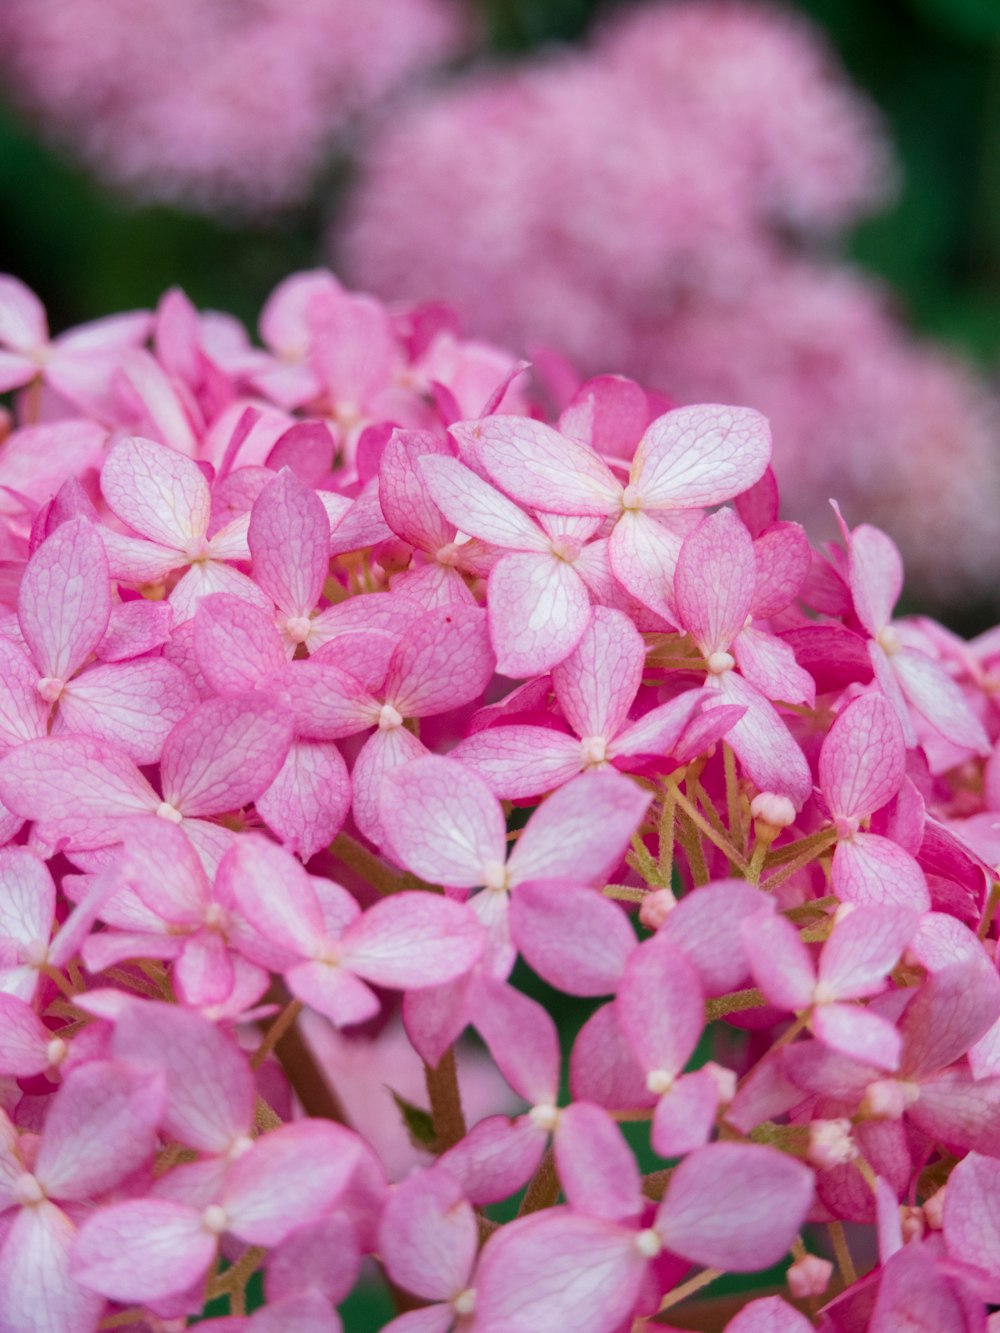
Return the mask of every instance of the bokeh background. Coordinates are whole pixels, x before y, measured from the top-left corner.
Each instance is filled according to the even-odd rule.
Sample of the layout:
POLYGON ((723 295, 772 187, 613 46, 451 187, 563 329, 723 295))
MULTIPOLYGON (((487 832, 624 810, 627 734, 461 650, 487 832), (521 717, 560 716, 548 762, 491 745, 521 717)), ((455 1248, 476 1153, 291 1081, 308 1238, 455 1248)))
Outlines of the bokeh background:
POLYGON ((152 306, 167 287, 180 285, 198 306, 232 311, 252 327, 266 293, 290 270, 331 263, 346 282, 392 300, 448 299, 468 330, 533 356, 554 391, 570 391, 577 370, 627 372, 678 400, 749 401, 771 415, 787 513, 832 536, 826 498, 837 495, 853 523, 867 518, 892 530, 908 558, 907 600, 972 633, 1000 612, 1000 552, 994 519, 1000 499, 1000 154, 1000 2, 986 0, 804 0, 780 6, 714 0, 362 0, 0 0, 0 268, 18 274, 43 297, 55 329, 117 310, 152 306))

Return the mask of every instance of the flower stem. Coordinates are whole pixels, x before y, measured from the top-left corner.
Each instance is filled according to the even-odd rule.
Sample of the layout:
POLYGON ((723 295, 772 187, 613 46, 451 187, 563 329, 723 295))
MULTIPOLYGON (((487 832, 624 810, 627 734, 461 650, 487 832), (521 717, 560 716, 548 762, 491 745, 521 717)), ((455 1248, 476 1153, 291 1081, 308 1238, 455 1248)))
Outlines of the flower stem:
POLYGON ((438 1151, 445 1151, 461 1141, 467 1132, 457 1075, 457 1067, 453 1045, 445 1053, 436 1068, 424 1063, 425 1081, 430 1102, 438 1151))
POLYGON ((530 1181, 518 1212, 519 1217, 553 1206, 558 1198, 560 1186, 555 1167, 554 1153, 550 1146, 546 1152, 535 1174, 530 1181))

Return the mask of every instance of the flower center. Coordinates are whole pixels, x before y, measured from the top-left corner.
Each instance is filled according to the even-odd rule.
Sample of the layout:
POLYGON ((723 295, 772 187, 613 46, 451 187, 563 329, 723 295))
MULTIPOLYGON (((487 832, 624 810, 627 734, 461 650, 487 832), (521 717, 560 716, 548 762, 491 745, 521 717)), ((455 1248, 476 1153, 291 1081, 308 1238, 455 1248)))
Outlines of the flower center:
POLYGON ((533 1106, 528 1114, 533 1125, 540 1130, 550 1132, 555 1129, 559 1118, 559 1111, 557 1107, 550 1103, 533 1106))
POLYGON ((636 1249, 641 1256, 647 1259, 653 1259, 661 1252, 663 1245, 661 1238, 655 1229, 650 1228, 639 1231, 636 1235, 634 1244, 636 1249))
POLYGON ((584 738, 581 742, 581 755, 584 766, 589 767, 605 763, 607 759, 607 739, 602 736, 591 736, 584 738))
POLYGON ((43 1201, 45 1197, 44 1190, 34 1175, 25 1172, 15 1180, 12 1191, 15 1199, 21 1206, 28 1207, 35 1205, 43 1201))
POLYGON ((582 548, 582 544, 579 539, 566 536, 561 536, 552 540, 550 544, 550 549, 557 558, 568 563, 575 561, 578 557, 582 548))
POLYGON ((735 659, 730 653, 723 651, 718 651, 711 653, 707 659, 707 667, 710 674, 721 675, 735 668, 735 659))
POLYGON ((668 1093, 674 1085, 674 1076, 666 1070, 661 1069, 650 1071, 647 1076, 646 1083, 647 1089, 652 1093, 659 1096, 668 1093))
POLYGON ((396 729, 402 725, 403 721, 402 715, 390 704, 386 703, 381 706, 378 718, 378 726, 380 730, 386 731, 396 729))
POLYGON ((169 822, 175 823, 179 824, 183 819, 182 813, 173 805, 165 801, 161 801, 157 807, 155 812, 156 816, 169 822))
POLYGON ((44 677, 39 679, 36 686, 38 693, 45 702, 54 703, 59 699, 65 687, 65 683, 61 678, 51 677, 44 677))
POLYGON ((223 1207, 217 1204, 207 1206, 202 1215, 202 1224, 204 1229, 215 1235, 220 1235, 227 1229, 228 1221, 226 1213, 223 1207))
POLYGON ((456 1314, 460 1315, 469 1315, 473 1313, 475 1306, 475 1290, 472 1288, 467 1288, 458 1294, 451 1302, 453 1308, 456 1314))
POLYGON ((502 861, 492 860, 485 863, 483 867, 483 886, 488 890, 496 892, 506 891, 508 886, 508 879, 506 866, 502 861))
POLYGON ((298 644, 304 643, 310 635, 311 623, 307 616, 291 617, 286 621, 285 630, 288 637, 293 643, 298 644))
POLYGON ((623 510, 635 511, 640 509, 642 505, 641 498, 637 487, 630 483, 625 487, 621 498, 621 502, 623 510))

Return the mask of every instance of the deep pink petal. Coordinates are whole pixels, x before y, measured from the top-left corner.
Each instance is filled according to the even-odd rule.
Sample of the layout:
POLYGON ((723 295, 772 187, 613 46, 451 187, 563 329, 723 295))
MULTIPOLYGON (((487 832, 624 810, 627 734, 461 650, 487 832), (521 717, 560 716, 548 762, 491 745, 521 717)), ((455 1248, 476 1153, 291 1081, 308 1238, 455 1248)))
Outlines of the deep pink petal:
POLYGON ((511 1120, 504 1116, 492 1116, 477 1123, 459 1143, 442 1155, 439 1161, 461 1184, 465 1196, 478 1207, 505 1199, 525 1185, 537 1169, 546 1147, 547 1135, 536 1127, 527 1115, 511 1120))
POLYGON ((719 1089, 716 1080, 709 1072, 702 1070, 681 1077, 667 1093, 660 1098, 654 1114, 651 1132, 651 1146, 661 1157, 670 1158, 680 1156, 706 1144, 711 1136, 719 1103, 719 1089))
POLYGON ((142 660, 93 666, 71 681, 61 694, 53 734, 66 732, 97 737, 117 746, 140 766, 155 763, 159 758, 167 735, 198 703, 197 695, 187 677, 177 666, 161 658, 147 658, 142 660))
POLYGON ((823 1043, 852 1058, 881 1069, 892 1070, 898 1068, 902 1043, 899 1033, 891 1023, 877 1013, 859 1006, 844 1004, 831 1004, 818 1006, 812 1018, 812 1030, 823 1043))
POLYGON ((571 727, 581 737, 614 737, 623 725, 640 684, 645 660, 645 645, 631 621, 619 611, 600 606, 595 607, 592 620, 573 652, 553 670, 552 681, 557 701, 571 727))
POLYGON ((126 1201, 100 1210, 84 1223, 74 1248, 72 1270, 79 1283, 122 1304, 159 1301, 186 1291, 206 1273, 216 1253, 217 1237, 206 1230, 197 1211, 173 1200, 148 1198, 126 1201))
POLYGON ((345 762, 333 742, 294 740, 280 771, 267 789, 256 801, 257 812, 287 848, 307 860, 329 844, 342 828, 351 805, 351 784, 345 762))
POLYGON ((521 502, 545 511, 573 515, 602 515, 610 513, 616 507, 622 488, 615 476, 595 451, 576 441, 567 438, 541 422, 524 418, 494 415, 472 423, 463 423, 451 429, 461 448, 471 447, 476 458, 504 490, 521 502))
POLYGON ((962 1056, 971 1044, 986 1032, 1000 1014, 1000 979, 994 969, 981 963, 963 963, 949 966, 934 974, 925 982, 909 1005, 899 1025, 904 1039, 903 1069, 908 1073, 932 1072, 943 1068, 962 1056))
POLYGON ((812 555, 807 535, 802 527, 795 523, 780 522, 775 524, 755 539, 754 548, 757 573, 752 609, 755 618, 764 619, 775 615, 789 606, 799 594, 809 571, 812 555))
POLYGON ((448 520, 463 532, 493 545, 517 551, 545 552, 549 550, 549 541, 535 522, 517 505, 455 458, 439 455, 429 455, 419 460, 418 470, 435 503, 448 520))
POLYGON ((201 598, 194 617, 194 648, 199 667, 216 692, 225 694, 242 693, 250 690, 269 673, 283 669, 288 661, 280 637, 271 617, 262 609, 230 594, 217 593, 201 598))
POLYGON ((794 1012, 805 1010, 812 1004, 816 981, 816 973, 811 954, 803 943, 795 926, 784 916, 775 913, 771 915, 750 916, 744 922, 741 929, 743 946, 757 984, 771 1003, 780 1008, 794 1012))
POLYGON ((734 641, 732 650, 742 675, 766 698, 812 708, 815 704, 816 687, 812 676, 796 663, 793 650, 785 641, 774 635, 752 628, 743 630, 734 641))
POLYGON ((465 739, 450 752, 451 757, 481 775, 495 794, 503 799, 519 799, 547 792, 569 781, 582 771, 585 763, 579 738, 549 728, 526 725, 505 725, 485 729, 465 739))
POLYGON ((540 1004, 502 982, 489 979, 481 983, 482 989, 472 1020, 489 1049, 500 1071, 513 1089, 533 1105, 554 1105, 558 1094, 560 1060, 558 1036, 553 1020, 540 1004))
POLYGON ((818 970, 819 980, 832 988, 838 999, 858 998, 879 994, 889 973, 895 966, 917 929, 920 916, 906 908, 883 907, 873 908, 860 906, 838 922, 821 953, 818 970))
POLYGON ((641 1180, 635 1158, 618 1127, 605 1110, 585 1102, 576 1102, 561 1112, 554 1138, 555 1160, 560 1181, 568 1203, 575 1211, 595 1217, 621 1222, 638 1217, 643 1208, 641 1180))
POLYGON ((657 1099, 646 1084, 646 1074, 626 1042, 614 1002, 599 1007, 582 1027, 574 1044, 570 1066, 570 1087, 574 1099, 590 1101, 613 1110, 621 1110, 652 1107, 657 1099))
POLYGON ((481 695, 493 674, 494 658, 489 643, 485 614, 477 608, 449 608, 425 614, 401 640, 390 660, 384 686, 385 699, 405 717, 423 717, 457 708, 481 695))
POLYGON ((405 892, 375 903, 346 931, 341 943, 343 964, 372 983, 402 989, 439 984, 455 979, 471 968, 483 950, 483 933, 476 918, 464 904, 423 892, 405 892))
POLYGON ((751 1302, 725 1326, 725 1333, 809 1333, 813 1326, 805 1316, 788 1304, 780 1296, 772 1296, 751 1302))
POLYGON ((905 777, 906 749, 902 732, 893 706, 880 694, 872 692, 853 701, 839 713, 824 741, 819 758, 819 783, 833 815, 860 819, 881 808, 897 794, 905 777))
POLYGON ((832 863, 831 890, 843 901, 862 905, 907 907, 919 912, 928 910, 931 904, 926 878, 918 863, 896 843, 874 834, 859 833, 837 845, 832 863))
POLYGON ((726 732, 726 738, 748 775, 760 791, 769 791, 788 796, 797 807, 801 807, 813 788, 811 774, 801 750, 778 713, 768 701, 732 670, 720 677, 717 695, 707 691, 706 711, 718 701, 724 704, 743 706, 747 712, 726 732))
POLYGON ((456 527, 446 519, 432 496, 420 464, 421 458, 433 455, 451 457, 447 442, 431 432, 397 429, 392 434, 382 453, 379 465, 379 502, 386 520, 398 536, 415 547, 429 551, 436 551, 454 540, 456 527))
POLYGON ((743 941, 741 923, 761 912, 774 911, 774 898, 742 880, 723 880, 697 889, 685 895, 668 915, 659 932, 674 942, 697 968, 707 995, 716 996, 735 991, 745 983, 751 973, 751 965, 743 941))

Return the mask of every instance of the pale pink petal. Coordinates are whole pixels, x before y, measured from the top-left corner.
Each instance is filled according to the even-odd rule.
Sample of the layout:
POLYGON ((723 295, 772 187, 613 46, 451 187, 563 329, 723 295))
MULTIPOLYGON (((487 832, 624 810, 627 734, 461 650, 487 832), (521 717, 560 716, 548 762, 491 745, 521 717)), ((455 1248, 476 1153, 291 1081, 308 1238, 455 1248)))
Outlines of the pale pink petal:
POLYGON ((631 476, 646 508, 698 508, 728 500, 751 486, 763 476, 771 455, 771 438, 767 418, 750 408, 709 405, 695 405, 676 409, 656 419, 647 429, 636 450, 631 476))
POLYGON ((813 1326, 805 1316, 776 1295, 751 1302, 725 1326, 725 1333, 810 1333, 813 1326))
POLYGON ((235 978, 233 959, 225 939, 215 930, 202 929, 187 938, 171 973, 175 990, 182 1004, 199 1007, 221 1004, 232 995, 235 978))
POLYGON ((122 1062, 98 1060, 75 1067, 66 1076, 49 1109, 34 1171, 49 1196, 63 1200, 82 1200, 105 1192, 151 1159, 164 1103, 164 1081, 122 1062))
POLYGON ((200 860, 190 841, 178 826, 167 821, 142 818, 125 825, 123 840, 125 852, 119 867, 122 879, 149 909, 165 920, 181 923, 200 921, 210 899, 211 891, 200 860))
POLYGON ((522 509, 456 459, 439 455, 429 455, 420 459, 418 469, 431 496, 446 518, 464 533, 497 546, 517 551, 547 552, 551 545, 539 527, 522 509))
POLYGON ((248 576, 214 559, 209 559, 190 566, 170 592, 169 599, 175 625, 179 625, 194 616, 202 598, 219 593, 225 593, 252 603, 263 609, 270 610, 269 599, 248 576))
POLYGON ((8 846, 0 849, 0 938, 28 944, 39 939, 47 942, 52 929, 56 903, 55 888, 50 872, 40 858, 26 847, 8 846))
POLYGON ((903 648, 889 660, 907 698, 915 710, 937 731, 954 745, 970 749, 981 755, 989 755, 991 747, 988 736, 959 686, 948 674, 942 665, 917 649, 903 648))
POLYGON ((859 906, 836 925, 821 954, 818 969, 819 980, 831 987, 838 999, 860 998, 878 994, 884 987, 886 977, 896 965, 919 925, 919 915, 905 908, 887 907, 872 908, 859 906))
POLYGON ((672 625, 676 622, 673 586, 675 572, 683 540, 682 535, 645 511, 629 509, 623 512, 611 533, 608 550, 612 570, 617 580, 631 596, 672 625))
POLYGON ((197 696, 187 677, 177 666, 161 658, 148 658, 142 660, 93 666, 71 681, 61 693, 53 733, 68 732, 96 737, 114 744, 139 765, 153 764, 159 759, 167 734, 198 704, 197 696))
POLYGON ((657 1216, 656 1228, 669 1250, 693 1262, 734 1272, 749 1272, 770 1266, 784 1255, 806 1216, 813 1199, 813 1174, 804 1164, 770 1147, 717 1142, 689 1153, 674 1172, 657 1216))
POLYGON ((811 954, 800 938, 798 931, 787 918, 775 913, 770 915, 754 915, 745 919, 741 930, 743 947, 758 985, 771 1003, 782 1009, 797 1012, 807 1009, 812 1004, 816 981, 816 973, 811 954))
POLYGON ((585 1102, 576 1102, 561 1112, 554 1138, 555 1159, 560 1182, 568 1202, 575 1211, 608 1220, 623 1222, 637 1217, 642 1211, 644 1202, 641 1190, 641 1179, 635 1158, 616 1124, 604 1110, 585 1102))
POLYGON ((329 564, 330 536, 329 521, 322 503, 312 488, 304 484, 286 467, 266 486, 254 504, 249 522, 248 541, 253 563, 254 578, 280 609, 290 616, 306 616, 319 601, 329 564))
MULTIPOLYGON (((261 691, 279 700, 293 715, 297 733, 316 740, 334 740, 358 733, 378 723, 381 704, 354 675, 326 661, 308 660, 288 663, 261 681, 261 691)), ((324 657, 332 656, 324 647, 324 657)))
POLYGON ((361 1158, 360 1142, 351 1131, 327 1121, 303 1120, 286 1124, 256 1140, 252 1148, 234 1162, 226 1179, 222 1201, 233 1233, 249 1244, 271 1246, 279 1243, 297 1227, 327 1213, 346 1188, 361 1158))
POLYGON ((735 672, 729 671, 719 678, 719 689, 714 698, 709 694, 705 707, 706 712, 716 705, 716 699, 725 704, 743 706, 747 711, 726 733, 727 740, 750 778, 760 791, 769 791, 788 796, 797 808, 805 802, 812 789, 811 773, 801 750, 775 708, 735 672))
POLYGON ((0 352, 0 393, 5 393, 28 384, 38 376, 40 369, 36 362, 28 358, 14 354, 0 352))
POLYGON ((566 719, 579 737, 613 737, 624 723, 641 682, 645 658, 645 645, 629 618, 611 608, 595 607, 592 620, 573 652, 553 670, 552 681, 555 695, 566 719))
POLYGON ((267 1257, 266 1289, 269 1302, 287 1301, 302 1290, 304 1275, 312 1294, 321 1294, 326 1302, 335 1303, 344 1299, 355 1285, 361 1260, 356 1228, 344 1212, 338 1212, 309 1225, 297 1229, 267 1257))
POLYGON ((281 638, 270 616, 261 608, 229 594, 219 593, 202 597, 194 617, 194 646, 199 668, 217 693, 242 693, 251 689, 270 672, 284 669, 287 660, 281 638))
MULTIPOLYGON (((484 882, 484 868, 491 863, 503 865, 506 852, 506 824, 501 806, 480 777, 455 761, 428 755, 391 772, 385 778, 380 804, 385 844, 394 859, 427 881, 455 888, 473 887, 484 882)), ((0 785, 3 777, 3 761, 0 761, 0 785)))
POLYGON ((379 985, 402 989, 445 983, 454 979, 470 969, 482 951, 483 935, 477 919, 464 904, 423 892, 404 892, 376 902, 346 930, 341 942, 342 963, 367 980, 379 985))
POLYGON ((0 993, 0 1075, 17 1078, 28 1077, 44 1072, 52 1062, 48 1049, 53 1036, 26 1002, 11 994, 0 993))
POLYGON ((287 852, 259 834, 247 833, 235 840, 225 859, 219 874, 232 888, 235 899, 251 926, 268 944, 306 958, 315 957, 326 941, 325 923, 311 880, 299 862, 287 852))
POLYGON ((208 551, 212 561, 239 561, 248 562, 252 559, 248 539, 248 533, 250 521, 250 513, 242 513, 214 532, 209 542, 208 551))
POLYGON ((670 1158, 680 1156, 706 1144, 711 1136, 719 1103, 719 1086, 711 1073, 702 1070, 679 1078, 668 1092, 660 1098, 655 1111, 651 1131, 651 1145, 661 1157, 670 1158))
POLYGON ((918 1100, 908 1109, 907 1118, 929 1139, 948 1145, 955 1150, 971 1150, 981 1152, 991 1157, 1000 1157, 1000 1126, 997 1121, 996 1109, 1000 1095, 1000 1077, 976 1078, 967 1066, 958 1064, 921 1079, 918 1100))
POLYGON ((63 826, 76 826, 88 818, 122 817, 155 811, 160 801, 132 761, 118 749, 100 740, 80 737, 32 740, 0 760, 0 799, 25 818, 53 822, 63 826))
POLYGON ((722 880, 687 893, 668 915, 659 932, 674 942, 698 970, 707 996, 719 996, 739 989, 750 977, 751 965, 744 945, 741 927, 744 921, 762 912, 771 913, 775 906, 773 897, 740 880, 722 880))
MULTIPOLYGON (((378 845, 386 840, 386 827, 383 823, 387 778, 396 771, 428 756, 427 747, 405 727, 397 726, 386 730, 379 729, 368 738, 358 755, 351 772, 352 792, 352 808, 355 822, 363 834, 378 845)), ((392 812, 390 821, 396 816, 392 812)))
POLYGON ((121 534, 102 527, 100 534, 108 561, 111 576, 124 582, 138 585, 160 583, 174 570, 185 563, 183 556, 177 549, 121 534))
POLYGON ((441 1165, 459 1181, 467 1198, 477 1206, 493 1203, 507 1198, 527 1183, 539 1165, 546 1147, 546 1135, 539 1131, 527 1115, 511 1120, 504 1116, 492 1116, 477 1123, 458 1144, 439 1158, 441 1165))
POLYGON ((136 532, 166 547, 184 550, 188 544, 204 537, 208 528, 211 506, 209 486, 200 468, 192 459, 162 444, 137 437, 120 441, 108 454, 101 473, 101 490, 113 512, 136 532))
POLYGON ((380 1222, 378 1248, 390 1278, 408 1292, 428 1300, 449 1300, 468 1286, 478 1250, 478 1228, 473 1208, 465 1198, 457 1181, 445 1170, 425 1170, 412 1175, 391 1191, 380 1222))
POLYGON ((35 1207, 20 1209, 6 1237, 0 1257, 0 1328, 21 1333, 93 1333, 104 1309, 104 1298, 81 1286, 74 1275, 70 1258, 76 1238, 76 1228, 63 1211, 45 1199, 35 1207))
POLYGON ((997 1201, 1000 1196, 1000 1161, 972 1152, 954 1168, 949 1178, 944 1203, 944 1237, 949 1252, 955 1259, 979 1269, 990 1277, 994 1298, 1000 1289, 1000 1214, 997 1210, 997 1201))
POLYGON ((316 294, 339 290, 339 284, 332 273, 324 269, 315 269, 294 274, 280 282, 273 290, 264 304, 259 321, 259 328, 262 340, 270 348, 289 361, 304 358, 310 348, 311 334, 307 316, 311 304, 316 294))
POLYGON ((327 491, 317 492, 327 510, 332 530, 331 534, 330 555, 337 555, 360 550, 392 538, 393 534, 383 517, 378 501, 378 478, 374 477, 364 487, 345 514, 342 502, 344 498, 327 491))
POLYGON ((5 751, 26 741, 43 737, 47 731, 49 707, 38 692, 39 673, 18 646, 0 639, 0 750, 5 751))
POLYGON ((908 1073, 931 1072, 943 1068, 962 1056, 971 1044, 986 1032, 1000 1014, 1000 981, 994 969, 977 962, 953 964, 932 975, 923 985, 909 1005, 899 1025, 904 1041, 903 1068, 908 1073))
POLYGON ((636 783, 612 770, 584 773, 554 793, 536 810, 515 845, 509 860, 509 878, 511 886, 534 879, 571 877, 578 882, 602 885, 621 860, 648 807, 650 798, 636 783), (568 860, 567 849, 573 849, 568 860))
POLYGON ((279 773, 291 742, 291 725, 284 713, 251 696, 207 700, 196 708, 170 733, 162 750, 161 773, 164 799, 188 817, 216 814, 246 805, 265 790, 279 773))
POLYGON ((339 1028, 366 1021, 379 1012, 381 1005, 377 996, 366 983, 344 968, 317 961, 307 961, 288 968, 284 975, 288 986, 294 996, 327 1018, 339 1028))
POLYGON ((77 671, 103 637, 110 616, 111 598, 107 559, 101 539, 92 523, 82 516, 62 524, 37 550, 26 567, 18 593, 18 616, 21 630, 42 676, 64 681, 77 671))
POLYGON ((499 674, 522 680, 546 672, 566 658, 578 644, 591 619, 591 602, 586 586, 569 563, 547 553, 514 554, 503 556, 490 572, 488 588, 488 612, 490 632, 499 674))
POLYGON ((107 630, 96 650, 99 660, 111 662, 128 660, 150 652, 169 641, 173 624, 172 612, 169 604, 142 599, 113 605, 107 630))
POLYGON ((397 429, 392 434, 382 453, 379 465, 379 503, 385 518, 396 534, 411 545, 429 551, 436 551, 454 540, 456 526, 446 520, 432 496, 420 464, 421 459, 432 455, 452 457, 447 442, 431 432, 397 429))
POLYGON ((306 317, 311 336, 309 363, 327 390, 332 401, 343 408, 357 410, 366 404, 369 397, 388 383, 396 354, 396 344, 387 310, 375 298, 328 286, 317 291, 307 306, 306 317))
POLYGON ((175 385, 152 354, 142 349, 129 348, 123 351, 119 356, 117 389, 129 408, 142 416, 154 435, 160 438, 181 456, 191 458, 197 453, 197 441, 188 410, 175 385))
POLYGON ((436 1303, 401 1315, 389 1321, 383 1328, 383 1333, 449 1333, 453 1330, 455 1314, 451 1305, 436 1303))
POLYGON ((898 1068, 901 1048, 901 1038, 895 1027, 879 1014, 859 1006, 844 1004, 819 1005, 812 1018, 811 1027, 817 1037, 826 1045, 852 1058, 881 1069, 892 1070, 898 1068))
POLYGON ((896 843, 874 834, 858 833, 848 840, 839 842, 834 853, 831 875, 831 889, 842 901, 875 906, 890 905, 912 908, 917 911, 927 911, 931 904, 926 878, 918 863, 896 843))
POLYGON ((617 506, 622 490, 621 484, 596 452, 585 445, 566 438, 542 422, 525 418, 494 415, 475 422, 458 424, 450 429, 461 448, 469 448, 475 457, 505 491, 522 503, 550 512, 572 515, 602 515, 611 513, 617 506))
MULTIPOLYGON (((626 726, 614 739, 611 750, 614 757, 648 754, 658 755, 671 753, 692 722, 697 719, 704 701, 704 691, 692 688, 651 710, 636 721, 626 726)), ((703 746, 697 753, 703 753, 703 746)))
POLYGON ((310 1290, 297 1295, 292 1295, 280 1301, 273 1302, 253 1315, 248 1326, 249 1333, 343 1333, 343 1325, 337 1313, 331 1309, 328 1301, 316 1291, 310 1290))
POLYGON ((217 1236, 204 1227, 197 1211, 174 1200, 147 1198, 114 1204, 99 1211, 86 1221, 74 1246, 72 1270, 79 1283, 120 1303, 156 1302, 186 1291, 206 1273, 216 1253, 217 1236))
POLYGON ((882 695, 873 692, 862 696, 847 705, 838 715, 824 740, 819 759, 819 784, 834 816, 860 818, 880 809, 897 794, 905 777, 906 749, 902 731, 894 708, 882 695))
POLYGON ((43 347, 48 343, 48 327, 44 307, 39 299, 27 285, 12 275, 2 274, 0 278, 0 343, 19 351, 34 351, 43 347))
POLYGON ((662 1071, 671 1076, 679 1074, 694 1051, 705 1025, 704 998, 697 972, 677 946, 663 935, 657 935, 634 951, 627 964, 615 1001, 619 1024, 630 1048, 645 1072, 662 1071))
POLYGON ((477 1272, 476 1333, 605 1333, 617 1329, 631 1313, 638 1298, 648 1263, 635 1245, 635 1232, 610 1221, 552 1209, 501 1228, 485 1246, 477 1272))
POLYGON ((526 962, 548 983, 569 994, 584 996, 608 995, 615 991, 629 957, 636 946, 635 933, 625 913, 617 905, 596 892, 559 880, 521 883, 510 897, 510 934, 526 962))
POLYGON ((683 541, 674 575, 674 599, 682 622, 705 656, 725 651, 744 627, 751 609, 756 581, 756 568, 752 538, 734 510, 722 509, 703 520, 683 541))
POLYGON ((228 1035, 199 1014, 176 1006, 145 1001, 128 1005, 115 1024, 113 1049, 116 1057, 136 1066, 146 1065, 163 1071, 168 1096, 162 1122, 163 1132, 187 1146, 209 1154, 226 1154, 238 1137, 247 1135, 252 1124, 255 1085, 247 1061, 228 1035))
POLYGON ((384 685, 385 698, 405 717, 423 717, 447 711, 476 699, 482 694, 493 674, 495 660, 489 644, 485 613, 477 608, 449 608, 427 613, 403 636, 390 659, 384 685))
POLYGON ((560 1063, 558 1035, 554 1022, 542 1005, 500 981, 489 979, 481 981, 482 990, 472 1020, 489 1049, 500 1071, 513 1089, 533 1105, 554 1105, 557 1099, 560 1063))
POLYGON ((812 708, 815 704, 816 689, 813 677, 796 662, 793 650, 786 642, 772 634, 747 627, 735 639, 732 650, 742 675, 766 698, 812 708))
POLYGON ((757 573, 752 609, 755 618, 768 618, 787 608, 799 594, 810 568, 812 556, 807 535, 802 527, 795 523, 780 522, 761 534, 754 542, 754 551, 757 573))
POLYGON ((550 728, 522 725, 490 727, 469 737, 451 751, 449 756, 481 775, 495 794, 503 799, 518 799, 547 792, 569 781, 582 771, 584 763, 580 740, 550 728))
POLYGON ((879 529, 863 524, 853 530, 849 537, 850 583, 855 610, 860 621, 873 637, 877 638, 890 621, 903 587, 903 565, 898 549, 889 537, 879 529))
POLYGON ((255 802, 257 812, 288 849, 307 860, 332 842, 343 826, 351 804, 351 783, 345 762, 333 742, 294 740, 277 776, 255 802))

